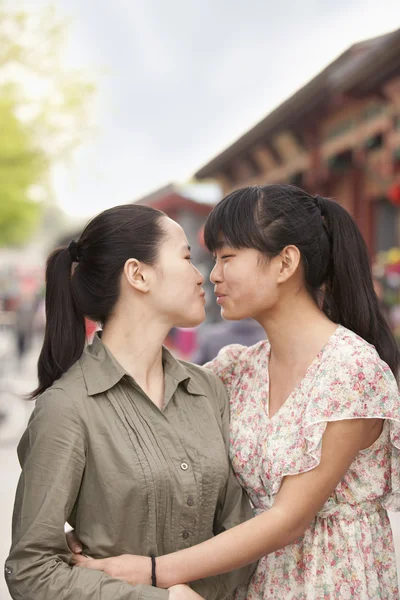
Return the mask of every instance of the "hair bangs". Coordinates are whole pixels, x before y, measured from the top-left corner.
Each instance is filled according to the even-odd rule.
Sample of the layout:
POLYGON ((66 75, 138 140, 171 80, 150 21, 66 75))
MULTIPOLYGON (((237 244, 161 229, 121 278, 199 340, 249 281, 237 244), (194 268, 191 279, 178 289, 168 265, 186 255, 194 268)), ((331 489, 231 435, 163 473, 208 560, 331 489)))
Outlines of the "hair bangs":
POLYGON ((204 237, 205 243, 209 251, 213 252, 224 245, 227 245, 233 248, 251 248, 262 249, 262 242, 260 239, 260 229, 257 223, 257 207, 259 199, 259 193, 257 187, 238 189, 229 195, 217 204, 206 220, 204 231, 204 237))

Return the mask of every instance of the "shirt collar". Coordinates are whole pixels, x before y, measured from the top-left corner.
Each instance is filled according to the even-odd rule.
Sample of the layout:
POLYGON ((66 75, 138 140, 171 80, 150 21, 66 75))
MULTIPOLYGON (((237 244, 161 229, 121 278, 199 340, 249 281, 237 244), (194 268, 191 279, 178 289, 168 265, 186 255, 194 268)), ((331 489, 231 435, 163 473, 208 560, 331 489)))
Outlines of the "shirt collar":
POLYGON ((167 384, 167 376, 169 376, 175 381, 176 387, 181 383, 184 384, 188 393, 196 395, 204 395, 204 390, 194 379, 188 367, 186 367, 185 363, 177 360, 165 346, 163 346, 163 358, 164 370, 166 377, 166 386, 167 384))
MULTIPOLYGON (((99 335, 96 334, 91 345, 86 347, 81 357, 80 362, 87 390, 89 396, 106 392, 120 382, 124 377, 132 379, 125 369, 119 364, 110 351, 102 342, 99 335)), ((202 395, 204 392, 201 388, 198 383, 194 381, 187 367, 175 358, 165 346, 163 346, 163 361, 166 378, 166 387, 168 384, 168 377, 172 379, 171 383, 175 388, 182 383, 190 394, 202 395)))
POLYGON ((118 383, 127 373, 123 368, 116 360, 108 349, 102 342, 98 334, 96 334, 93 340, 92 344, 88 345, 85 349, 80 360, 80 364, 82 369, 83 375, 89 396, 104 392, 110 389, 118 383))

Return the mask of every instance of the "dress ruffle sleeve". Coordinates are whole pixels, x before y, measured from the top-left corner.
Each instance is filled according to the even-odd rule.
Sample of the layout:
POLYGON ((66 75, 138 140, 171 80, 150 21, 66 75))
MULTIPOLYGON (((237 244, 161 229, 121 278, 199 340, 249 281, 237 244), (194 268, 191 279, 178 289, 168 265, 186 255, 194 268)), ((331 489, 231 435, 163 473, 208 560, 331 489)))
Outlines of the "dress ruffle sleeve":
POLYGON ((400 397, 397 383, 390 368, 372 351, 370 356, 363 356, 362 360, 355 357, 343 357, 343 364, 338 365, 336 377, 326 377, 323 365, 305 388, 303 394, 306 399, 302 421, 303 435, 293 437, 293 445, 286 446, 284 457, 277 456, 271 467, 274 472, 273 493, 277 493, 284 476, 298 474, 308 471, 319 465, 321 458, 323 435, 329 422, 358 418, 384 419, 389 429, 390 448, 388 452, 389 468, 389 492, 382 501, 384 508, 400 511, 400 397))
POLYGON ((208 369, 211 371, 221 379, 229 393, 231 392, 231 388, 237 377, 237 368, 239 360, 243 352, 247 347, 237 344, 231 344, 226 346, 220 350, 216 358, 204 365, 204 368, 208 369))

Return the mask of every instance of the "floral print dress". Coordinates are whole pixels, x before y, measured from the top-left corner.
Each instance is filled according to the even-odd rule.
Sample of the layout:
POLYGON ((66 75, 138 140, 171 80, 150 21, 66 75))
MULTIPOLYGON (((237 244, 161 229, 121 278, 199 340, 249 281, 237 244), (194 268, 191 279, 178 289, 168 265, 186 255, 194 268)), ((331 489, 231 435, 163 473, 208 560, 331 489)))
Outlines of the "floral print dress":
POLYGON ((398 600, 399 596, 392 532, 386 510, 400 510, 400 404, 398 387, 390 369, 379 357, 374 347, 340 325, 308 369, 304 378, 273 417, 268 416, 268 366, 270 347, 266 340, 249 348, 237 345, 228 346, 221 350, 217 358, 206 366, 222 379, 229 391, 231 403, 231 427, 230 450, 232 463, 238 479, 249 495, 256 515, 271 508, 284 476, 302 473, 315 468, 320 462, 323 435, 328 422, 356 418, 380 418, 385 419, 382 434, 370 448, 359 452, 343 478, 300 540, 261 559, 247 591, 247 600, 267 599, 272 600, 398 600))

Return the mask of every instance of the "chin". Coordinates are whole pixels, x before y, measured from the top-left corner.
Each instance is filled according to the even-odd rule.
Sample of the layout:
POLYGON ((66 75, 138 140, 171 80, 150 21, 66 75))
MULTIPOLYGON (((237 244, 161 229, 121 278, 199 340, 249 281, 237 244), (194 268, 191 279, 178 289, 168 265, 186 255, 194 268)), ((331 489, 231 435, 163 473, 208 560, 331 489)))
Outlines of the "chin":
POLYGON ((236 321, 248 318, 248 315, 246 314, 241 313, 238 311, 226 309, 222 307, 221 310, 221 317, 225 320, 229 320, 236 321))
POLYGON ((181 321, 176 325, 177 327, 186 328, 191 328, 199 326, 205 319, 205 313, 204 309, 196 314, 191 315, 186 318, 181 318, 181 321))

